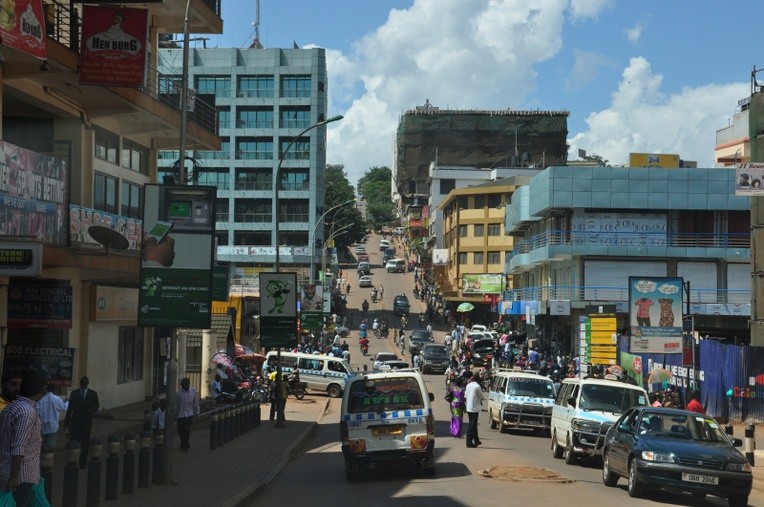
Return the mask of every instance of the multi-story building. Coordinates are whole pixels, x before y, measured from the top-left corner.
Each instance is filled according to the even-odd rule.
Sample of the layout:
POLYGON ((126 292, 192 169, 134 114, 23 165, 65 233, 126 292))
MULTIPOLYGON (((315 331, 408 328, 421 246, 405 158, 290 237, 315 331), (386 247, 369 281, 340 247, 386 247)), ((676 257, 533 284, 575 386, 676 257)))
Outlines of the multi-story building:
POLYGON ((395 139, 394 162, 392 173, 392 196, 401 211, 416 200, 427 199, 430 186, 428 182, 430 164, 434 162, 437 166, 472 167, 487 169, 498 167, 546 167, 550 165, 565 165, 567 158, 567 111, 461 110, 442 110, 427 101, 424 105, 405 112, 400 119, 395 139))
MULTIPOLYGON (((36 55, 30 54, 30 45, 14 45, 10 38, 3 41, 0 78, 2 99, 2 159, 0 163, 0 242, 0 286, 0 337, 6 345, 4 368, 37 364, 65 394, 72 380, 86 374, 109 408, 141 400, 164 389, 165 342, 150 329, 137 326, 139 255, 142 238, 143 185, 155 181, 157 150, 178 146, 181 127, 178 96, 162 88, 164 78, 157 71, 157 52, 159 33, 183 33, 186 2, 147 3, 139 9, 87 6, 43 0, 42 18, 24 16, 27 34, 40 35, 35 40, 36 55), (120 67, 115 55, 122 48, 145 50, 131 69, 120 67), (129 74, 138 81, 133 85, 120 81, 129 74), (100 61, 99 48, 113 53, 100 61), (141 21, 122 24, 125 19, 141 21)), ((200 103, 194 113, 188 114, 189 147, 216 150, 219 146, 215 110, 200 103)), ((193 33, 222 33, 220 0, 190 0, 189 23, 193 33)))
MULTIPOLYGON (((219 114, 221 145, 218 151, 194 150, 187 154, 193 161, 193 183, 217 186, 217 261, 230 266, 230 274, 234 282, 256 282, 258 271, 272 271, 276 258, 276 228, 279 227, 279 261, 282 268, 297 272, 302 279, 307 278, 311 258, 318 258, 317 244, 323 244, 323 228, 313 227, 322 213, 325 192, 324 173, 326 162, 326 126, 320 126, 300 135, 306 129, 327 119, 327 80, 325 50, 321 49, 230 49, 194 49, 190 51, 189 82, 197 98, 213 103, 219 114), (280 166, 280 179, 276 176, 280 166)), ((160 49, 160 72, 181 79, 181 49, 160 49)), ((165 151, 160 154, 160 172, 172 177, 179 152, 165 151)))
POLYGON ((615 307, 619 331, 628 325, 628 276, 681 277, 689 285, 689 304, 681 311, 694 315, 694 326, 699 335, 746 340, 751 306, 751 252, 748 198, 735 195, 735 172, 721 168, 669 168, 549 167, 514 192, 506 219, 506 232, 515 237, 513 250, 506 260, 506 272, 514 276, 516 285, 502 307, 508 310, 514 300, 530 303, 540 337, 559 337, 558 345, 563 351, 572 352, 579 317, 587 314, 587 307, 615 307))
POLYGON ((749 162, 751 149, 750 143, 749 122, 749 111, 750 99, 747 97, 739 101, 738 106, 738 110, 734 113, 732 121, 727 127, 717 130, 716 134, 715 153, 715 165, 718 167, 733 167, 739 163, 749 162))
POLYGON ((443 229, 445 256, 440 260, 434 255, 434 277, 437 288, 449 303, 470 302, 477 306, 484 306, 480 312, 486 311, 506 285, 504 274, 505 260, 512 252, 514 238, 505 233, 506 209, 516 188, 530 180, 528 176, 515 176, 450 191, 439 207, 443 214, 441 223, 443 229), (465 286, 466 279, 476 275, 498 275, 502 281, 500 291, 492 292, 490 300, 483 297, 486 292, 465 286))

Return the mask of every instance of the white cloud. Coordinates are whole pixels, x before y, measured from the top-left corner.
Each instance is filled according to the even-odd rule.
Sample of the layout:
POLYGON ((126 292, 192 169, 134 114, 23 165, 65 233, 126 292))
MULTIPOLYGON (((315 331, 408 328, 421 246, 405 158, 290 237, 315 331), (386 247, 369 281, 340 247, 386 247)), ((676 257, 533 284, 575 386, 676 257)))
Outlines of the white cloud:
POLYGON ((352 56, 329 52, 327 62, 330 81, 331 114, 344 114, 346 119, 331 126, 327 162, 344 164, 349 178, 353 183, 373 165, 393 166, 392 146, 400 115, 429 99, 433 105, 442 108, 506 109, 520 106, 534 89, 537 76, 534 66, 557 55, 562 45, 561 32, 568 0, 416 0, 409 9, 392 10, 386 23, 356 43, 352 56), (349 97, 360 86, 359 99, 349 102, 349 97))
POLYGON ((607 9, 612 8, 615 4, 614 0, 571 0, 570 5, 570 9, 571 17, 575 20, 579 20, 589 18, 597 18, 601 12, 607 9))
POLYGON ((696 160, 699 167, 713 167, 713 150, 716 130, 724 126, 739 98, 748 95, 747 83, 734 83, 722 85, 711 84, 692 88, 687 87, 676 93, 667 95, 661 92, 662 75, 653 74, 649 61, 640 57, 634 57, 624 71, 617 91, 613 93, 610 107, 601 111, 591 113, 586 120, 589 130, 574 135, 569 141, 572 159, 579 149, 584 149, 591 155, 596 153, 614 165, 627 164, 629 152, 664 153, 678 153, 683 160, 696 160))
POLYGON ((624 31, 628 40, 632 44, 636 44, 640 39, 642 34, 648 23, 646 19, 642 19, 637 22, 633 27, 625 29, 624 31))
POLYGON ((601 68, 614 66, 616 62, 607 56, 597 53, 574 49, 574 65, 564 83, 565 91, 580 90, 584 88, 589 84, 597 80, 601 68))

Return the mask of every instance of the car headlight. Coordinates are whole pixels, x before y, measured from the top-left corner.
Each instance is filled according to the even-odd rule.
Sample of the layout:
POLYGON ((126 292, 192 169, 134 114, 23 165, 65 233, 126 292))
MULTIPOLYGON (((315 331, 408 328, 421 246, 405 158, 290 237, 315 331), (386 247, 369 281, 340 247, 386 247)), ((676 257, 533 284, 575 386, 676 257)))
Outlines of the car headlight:
POLYGON ((571 428, 573 431, 577 431, 593 433, 598 433, 600 428, 600 424, 594 421, 583 419, 571 419, 571 428))
POLYGON ((641 458, 646 461, 656 462, 673 463, 675 462, 673 454, 671 453, 648 451, 642 451, 641 458))
POLYGON ((752 473, 752 468, 748 462, 731 462, 726 465, 725 469, 727 470, 741 472, 745 472, 752 473))

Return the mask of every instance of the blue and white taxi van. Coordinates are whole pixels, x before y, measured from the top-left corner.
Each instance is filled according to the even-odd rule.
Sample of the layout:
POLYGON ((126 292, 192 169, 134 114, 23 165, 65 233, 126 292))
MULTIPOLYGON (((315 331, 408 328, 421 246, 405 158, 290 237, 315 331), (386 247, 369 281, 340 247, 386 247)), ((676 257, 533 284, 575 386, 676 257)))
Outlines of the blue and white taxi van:
POLYGON ((555 401, 555 389, 552 380, 535 372, 510 369, 499 369, 494 374, 489 388, 488 401, 488 418, 492 429, 499 428, 502 433, 512 429, 534 430, 540 433, 545 433, 549 431, 553 406, 555 401))
MULTIPOLYGON (((309 389, 322 391, 332 398, 337 398, 341 396, 346 386, 348 378, 356 373, 351 370, 349 362, 342 358, 294 352, 281 352, 282 373, 287 374, 292 372, 296 367, 299 371, 301 382, 306 383, 309 389)), ((263 364, 263 370, 276 371, 277 365, 277 351, 269 351, 263 364)))

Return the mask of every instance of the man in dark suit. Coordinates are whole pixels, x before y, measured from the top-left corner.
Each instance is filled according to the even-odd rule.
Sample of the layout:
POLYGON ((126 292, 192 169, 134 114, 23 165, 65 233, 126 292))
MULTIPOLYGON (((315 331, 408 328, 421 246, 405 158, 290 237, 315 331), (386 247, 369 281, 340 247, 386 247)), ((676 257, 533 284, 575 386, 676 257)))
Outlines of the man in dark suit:
POLYGON ((69 436, 70 440, 76 441, 81 445, 80 460, 80 467, 84 469, 87 465, 88 457, 88 453, 91 431, 93 414, 97 412, 99 408, 99 402, 97 393, 88 387, 89 381, 88 376, 83 376, 80 381, 80 389, 74 390, 69 401, 69 406, 66 413, 64 424, 65 429, 69 430, 69 436))

